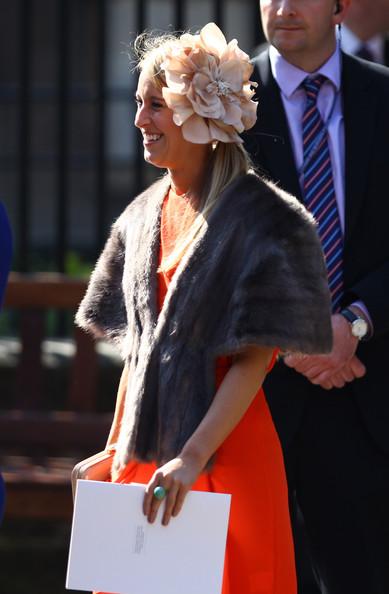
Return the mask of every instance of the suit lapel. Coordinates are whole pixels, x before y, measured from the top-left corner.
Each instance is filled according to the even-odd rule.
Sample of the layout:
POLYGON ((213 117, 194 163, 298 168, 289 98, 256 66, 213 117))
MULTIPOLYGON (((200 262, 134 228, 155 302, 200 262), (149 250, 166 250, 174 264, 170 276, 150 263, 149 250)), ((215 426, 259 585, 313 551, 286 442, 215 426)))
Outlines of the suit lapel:
POLYGON ((345 132, 345 240, 346 244, 351 234, 366 192, 369 161, 371 157, 377 97, 371 92, 368 71, 360 62, 351 57, 343 54, 342 89, 345 132))
POLYGON ((278 85, 272 75, 267 50, 257 58, 254 63, 256 67, 254 77, 259 84, 257 94, 259 98, 258 119, 255 127, 246 134, 246 142, 248 149, 262 169, 271 179, 279 182, 280 187, 293 194, 301 199, 301 192, 294 159, 287 120, 278 85))

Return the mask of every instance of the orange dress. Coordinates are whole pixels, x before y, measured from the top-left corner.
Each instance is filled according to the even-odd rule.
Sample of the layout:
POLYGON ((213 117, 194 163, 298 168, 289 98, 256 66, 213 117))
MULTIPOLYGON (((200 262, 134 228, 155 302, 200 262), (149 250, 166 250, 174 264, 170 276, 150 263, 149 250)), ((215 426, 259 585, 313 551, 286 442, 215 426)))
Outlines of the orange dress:
MULTIPOLYGON (((260 389, 244 416, 217 451, 216 459, 211 471, 200 475, 191 489, 232 494, 222 594, 295 594, 297 590, 296 583, 293 544, 289 518, 287 488, 281 448, 262 389, 260 389)), ((184 231, 191 218, 186 198, 174 194, 171 189, 164 202, 162 213, 160 263, 172 251, 179 231, 184 231)), ((122 483, 148 483, 156 469, 156 465, 151 463, 129 462, 115 482, 122 483)), ((176 270, 172 269, 167 272, 158 272, 158 300, 161 309, 170 280, 176 270)), ((230 365, 229 359, 224 357, 217 360, 216 371, 217 383, 220 384, 230 365)))

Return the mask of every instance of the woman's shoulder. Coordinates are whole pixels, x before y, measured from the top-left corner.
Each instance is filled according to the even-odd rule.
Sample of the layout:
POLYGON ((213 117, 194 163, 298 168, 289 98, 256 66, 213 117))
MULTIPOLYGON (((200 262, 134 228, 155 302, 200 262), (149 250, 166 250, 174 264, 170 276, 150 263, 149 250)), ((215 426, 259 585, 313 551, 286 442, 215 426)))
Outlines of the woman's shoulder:
POLYGON ((135 197, 130 202, 115 221, 113 227, 121 233, 125 233, 128 226, 133 224, 140 220, 144 220, 145 213, 146 209, 159 207, 170 186, 170 179, 166 175, 157 180, 135 197))
POLYGON ((262 226, 265 220, 268 224, 273 224, 285 229, 289 229, 293 226, 304 227, 315 227, 315 222, 313 216, 309 213, 305 207, 297 198, 280 188, 273 182, 261 176, 254 172, 250 172, 237 179, 233 189, 237 207, 243 217, 251 227, 256 222, 262 226))

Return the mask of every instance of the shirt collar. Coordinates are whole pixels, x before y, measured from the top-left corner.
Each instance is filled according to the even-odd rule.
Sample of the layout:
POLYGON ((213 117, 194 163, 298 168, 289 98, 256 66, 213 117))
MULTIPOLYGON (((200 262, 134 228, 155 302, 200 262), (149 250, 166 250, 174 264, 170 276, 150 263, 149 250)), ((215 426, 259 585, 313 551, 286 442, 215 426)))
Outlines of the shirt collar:
POLYGON ((301 84, 304 79, 309 75, 321 74, 331 81, 337 91, 340 91, 341 77, 341 58, 339 46, 337 45, 336 49, 327 61, 314 73, 309 73, 289 63, 278 51, 274 46, 270 46, 269 51, 269 55, 272 73, 280 88, 282 93, 289 99, 301 84))

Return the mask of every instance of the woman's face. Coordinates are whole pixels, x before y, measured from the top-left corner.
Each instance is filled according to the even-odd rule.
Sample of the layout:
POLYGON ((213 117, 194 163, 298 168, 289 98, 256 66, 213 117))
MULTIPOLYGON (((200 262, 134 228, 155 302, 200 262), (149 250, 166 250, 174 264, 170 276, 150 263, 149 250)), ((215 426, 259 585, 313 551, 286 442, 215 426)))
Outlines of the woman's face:
POLYGON ((144 156, 146 161, 158 167, 174 170, 186 166, 190 163, 190 154, 194 145, 183 138, 181 128, 173 122, 173 113, 166 105, 160 89, 153 84, 153 80, 144 73, 140 74, 136 95, 137 109, 135 120, 135 126, 139 128, 143 136, 144 156))

